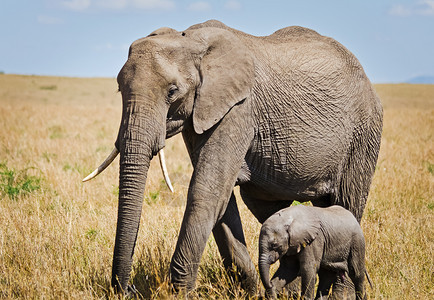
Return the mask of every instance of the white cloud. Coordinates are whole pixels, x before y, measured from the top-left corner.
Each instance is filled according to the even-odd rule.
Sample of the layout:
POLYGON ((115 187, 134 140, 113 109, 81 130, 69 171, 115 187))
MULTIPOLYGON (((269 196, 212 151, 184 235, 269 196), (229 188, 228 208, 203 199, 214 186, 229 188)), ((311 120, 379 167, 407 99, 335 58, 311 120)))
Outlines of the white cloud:
POLYGON ((91 4, 91 0, 71 0, 67 1, 62 1, 61 4, 64 7, 71 10, 78 11, 86 10, 90 5, 91 4))
POLYGON ((402 6, 404 5, 398 4, 396 5, 395 5, 389 10, 389 14, 391 15, 398 16, 407 16, 411 14, 411 10, 407 7, 402 6))
POLYGON ((425 0, 420 2, 423 7, 420 12, 420 14, 425 15, 427 15, 434 16, 434 0, 425 0))
POLYGON ((224 8, 228 10, 234 10, 232 11, 239 10, 241 8, 241 4, 238 1, 234 0, 230 0, 225 3, 224 8))
POLYGON ((60 18, 43 15, 39 15, 37 18, 37 22, 41 24, 49 25, 53 25, 62 24, 63 22, 64 21, 60 18))
POLYGON ((200 1, 199 2, 195 2, 190 4, 188 7, 189 10, 194 11, 202 11, 200 12, 206 11, 210 11, 212 9, 211 4, 207 3, 209 2, 200 1))
POLYGON ((404 17, 405 16, 419 15, 426 16, 434 16, 434 0, 422 0, 410 5, 395 4, 389 11, 390 16, 391 15, 404 17))

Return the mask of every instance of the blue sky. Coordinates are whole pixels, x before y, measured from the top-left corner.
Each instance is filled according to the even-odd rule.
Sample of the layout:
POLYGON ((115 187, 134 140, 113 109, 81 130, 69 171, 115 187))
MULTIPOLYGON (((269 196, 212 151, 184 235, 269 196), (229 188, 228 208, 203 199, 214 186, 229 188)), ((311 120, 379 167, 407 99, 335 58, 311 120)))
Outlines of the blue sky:
POLYGON ((0 0, 0 71, 7 73, 89 77, 115 77, 126 59, 129 45, 135 40, 162 26, 183 30, 191 25, 215 18, 230 26, 255 35, 267 35, 283 27, 294 25, 305 26, 338 40, 358 57, 373 83, 394 82, 403 82, 413 77, 425 75, 434 76, 434 0, 309 0, 305 1, 275 0, 250 1, 246 0, 206 0, 200 1, 174 0, 0 0))

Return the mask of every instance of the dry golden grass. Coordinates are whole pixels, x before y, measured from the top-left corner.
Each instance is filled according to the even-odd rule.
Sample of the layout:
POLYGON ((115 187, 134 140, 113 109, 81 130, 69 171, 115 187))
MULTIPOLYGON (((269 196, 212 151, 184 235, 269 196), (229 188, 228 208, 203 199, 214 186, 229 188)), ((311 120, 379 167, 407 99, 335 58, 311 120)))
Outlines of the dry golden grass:
MULTIPOLYGON (((0 298, 19 298, 74 299, 115 298, 110 289, 111 264, 116 222, 118 174, 118 161, 92 182, 84 184, 80 180, 101 162, 110 151, 117 134, 121 111, 120 96, 114 79, 90 79, 0 75, 0 298), (17 194, 6 191, 5 186, 16 187, 17 194), (34 189, 23 184, 27 181, 34 189)), ((378 166, 362 223, 367 243, 367 266, 375 287, 368 291, 370 299, 434 299, 433 185, 434 167, 433 146, 434 86, 422 85, 377 85, 377 90, 384 104, 384 130, 378 166)), ((182 218, 190 175, 192 170, 180 136, 167 141, 166 152, 168 167, 175 189, 172 195, 165 186, 158 165, 153 161, 149 173, 133 271, 134 283, 144 298, 171 298, 168 282, 168 268, 182 218)), ((225 275, 215 243, 211 237, 204 254, 194 295, 199 298, 229 299, 246 297, 241 289, 225 275)), ((253 260, 257 261, 257 243, 260 226, 244 205, 239 202, 248 247, 253 260)))

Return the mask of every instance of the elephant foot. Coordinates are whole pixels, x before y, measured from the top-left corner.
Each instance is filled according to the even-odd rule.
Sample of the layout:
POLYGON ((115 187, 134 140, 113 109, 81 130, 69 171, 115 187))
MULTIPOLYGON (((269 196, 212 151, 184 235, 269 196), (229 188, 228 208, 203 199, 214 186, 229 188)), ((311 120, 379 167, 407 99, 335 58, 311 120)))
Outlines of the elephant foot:
POLYGON ((194 288, 188 288, 188 286, 182 283, 171 280, 171 284, 170 284, 173 295, 174 294, 179 296, 186 295, 190 292, 194 290, 194 288))
POLYGON ((194 263, 190 264, 185 267, 176 260, 173 256, 170 266, 169 278, 172 289, 175 294, 183 295, 187 295, 187 294, 195 289, 196 278, 197 274, 197 267, 199 263, 194 264, 194 263))
POLYGON ((253 278, 251 277, 249 277, 241 281, 241 287, 247 292, 250 297, 253 297, 257 295, 258 291, 258 289, 257 289, 259 281, 257 277, 253 278))
POLYGON ((259 279, 258 275, 256 271, 257 270, 250 271, 250 272, 246 270, 248 268, 242 268, 234 266, 230 267, 232 268, 226 268, 226 270, 228 274, 235 282, 239 282, 241 286, 242 289, 247 292, 247 293, 250 297, 254 297, 257 296, 258 291, 259 279))
POLYGON ((257 290, 259 279, 258 281, 257 275, 255 278, 249 277, 244 280, 242 280, 241 285, 244 290, 248 293, 248 295, 252 297, 257 295, 258 289, 257 290))
POLYGON ((265 294, 265 299, 277 299, 277 296, 276 289, 277 288, 273 287, 270 289, 266 289, 265 294))
POLYGON ((123 299, 138 299, 140 298, 140 294, 137 290, 135 286, 133 285, 128 284, 127 288, 126 289, 123 293, 123 299))
POLYGON ((139 299, 139 297, 140 293, 137 291, 136 287, 132 284, 126 284, 126 286, 124 289, 120 284, 118 285, 114 285, 113 288, 114 293, 118 295, 123 298, 128 299, 139 299))
POLYGON ((338 300, 342 299, 349 300, 356 300, 355 288, 354 285, 350 279, 346 276, 337 275, 337 279, 332 286, 332 291, 331 295, 328 299, 338 300))
POLYGON ((256 297, 258 294, 258 289, 260 280, 255 268, 249 268, 242 264, 240 264, 237 266, 233 263, 232 266, 225 266, 226 271, 228 275, 234 282, 238 282, 243 290, 247 293, 249 297, 256 297))

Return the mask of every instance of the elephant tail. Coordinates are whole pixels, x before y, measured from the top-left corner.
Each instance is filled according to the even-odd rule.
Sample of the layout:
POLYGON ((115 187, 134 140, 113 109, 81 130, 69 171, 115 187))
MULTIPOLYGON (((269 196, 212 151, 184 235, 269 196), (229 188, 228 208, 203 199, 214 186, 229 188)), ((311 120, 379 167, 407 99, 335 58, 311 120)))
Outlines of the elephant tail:
POLYGON ((373 285, 370 277, 366 269, 365 272, 366 277, 371 289, 373 289, 373 285))
POLYGON ((369 115, 362 118, 354 129, 352 139, 347 154, 346 159, 342 165, 340 182, 338 181, 335 197, 332 201, 335 204, 340 205, 351 211, 358 221, 360 223, 367 199, 372 179, 376 165, 380 147, 382 127, 382 108, 378 98, 372 90, 375 96, 373 99, 374 108, 372 108, 369 115))

